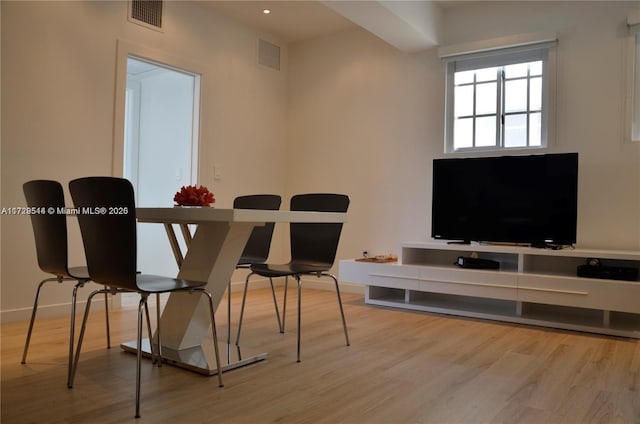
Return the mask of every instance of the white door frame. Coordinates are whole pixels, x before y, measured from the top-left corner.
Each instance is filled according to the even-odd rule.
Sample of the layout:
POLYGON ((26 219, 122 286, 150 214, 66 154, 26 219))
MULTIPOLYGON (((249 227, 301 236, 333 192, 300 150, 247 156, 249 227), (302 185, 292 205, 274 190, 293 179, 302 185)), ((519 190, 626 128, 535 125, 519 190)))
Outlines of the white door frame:
POLYGON ((193 110, 194 118, 192 158, 192 181, 199 181, 198 177, 200 166, 198 153, 200 136, 200 127, 201 89, 204 70, 202 66, 167 53, 131 43, 121 40, 117 40, 116 73, 116 86, 114 111, 112 166, 112 176, 123 177, 124 153, 125 110, 127 79, 127 60, 129 56, 156 63, 162 66, 181 72, 185 72, 200 76, 196 79, 194 91, 200 95, 194 96, 194 105, 193 110))

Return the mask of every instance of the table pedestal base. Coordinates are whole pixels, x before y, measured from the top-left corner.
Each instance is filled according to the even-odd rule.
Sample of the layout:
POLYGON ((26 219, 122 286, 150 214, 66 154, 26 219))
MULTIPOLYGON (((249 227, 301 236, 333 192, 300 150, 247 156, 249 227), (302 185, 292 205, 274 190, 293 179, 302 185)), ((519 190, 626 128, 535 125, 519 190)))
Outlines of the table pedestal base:
MULTIPOLYGON (((162 348, 162 356, 163 364, 173 365, 182 368, 201 374, 209 376, 215 375, 219 372, 216 366, 214 349, 210 341, 205 341, 203 346, 180 350, 176 350, 165 347, 162 348)), ((224 372, 258 362, 264 360, 268 357, 268 353, 264 353, 249 355, 244 355, 240 347, 221 342, 218 342, 220 353, 220 359, 222 367, 222 372, 224 372)), ((134 340, 120 345, 123 350, 127 352, 137 354, 137 344, 134 340)), ((151 358, 151 352, 149 339, 147 338, 142 340, 142 355, 147 358, 151 358)), ((154 346, 155 351, 158 346, 154 346)))

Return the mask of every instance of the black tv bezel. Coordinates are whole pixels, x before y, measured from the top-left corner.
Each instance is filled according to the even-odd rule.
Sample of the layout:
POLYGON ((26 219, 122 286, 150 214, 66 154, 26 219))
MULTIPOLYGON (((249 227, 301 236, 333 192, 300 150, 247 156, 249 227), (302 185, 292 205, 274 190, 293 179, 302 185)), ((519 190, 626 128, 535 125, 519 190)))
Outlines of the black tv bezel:
MULTIPOLYGON (((456 158, 439 158, 433 160, 432 177, 432 196, 431 237, 436 240, 443 240, 451 242, 468 243, 472 242, 485 243, 524 245, 536 247, 550 247, 575 245, 577 238, 577 218, 578 212, 577 207, 578 185, 578 153, 544 153, 542 154, 516 155, 488 156, 456 158), (547 234, 534 237, 530 236, 522 237, 518 236, 508 237, 502 236, 509 231, 498 232, 494 236, 486 237, 486 231, 475 230, 471 232, 464 230, 459 233, 451 230, 451 223, 443 232, 443 227, 435 220, 443 215, 437 212, 438 205, 435 201, 443 201, 439 199, 435 199, 437 190, 442 190, 442 187, 436 188, 437 178, 442 177, 436 175, 438 166, 435 162, 454 162, 458 164, 462 164, 468 161, 474 161, 475 165, 483 161, 497 163, 501 161, 515 163, 532 163, 536 160, 540 160, 558 167, 563 163, 568 163, 571 167, 567 175, 570 179, 563 185, 570 187, 571 193, 566 193, 571 210, 564 213, 563 217, 570 216, 566 220, 571 222, 568 229, 551 237, 547 234)), ((517 228, 514 224, 511 228, 518 232, 517 228)), ((522 235, 532 231, 521 231, 522 235)), ((562 174, 558 168, 554 171, 562 174)))

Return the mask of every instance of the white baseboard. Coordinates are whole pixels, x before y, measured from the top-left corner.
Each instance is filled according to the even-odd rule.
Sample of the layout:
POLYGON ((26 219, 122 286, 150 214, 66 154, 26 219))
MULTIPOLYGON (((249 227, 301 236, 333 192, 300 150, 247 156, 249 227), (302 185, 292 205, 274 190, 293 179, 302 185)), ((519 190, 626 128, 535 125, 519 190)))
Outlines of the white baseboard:
MULTIPOLYGON (((52 318, 70 315, 71 307, 71 302, 66 303, 56 304, 40 304, 38 307, 36 320, 42 318, 52 318)), ((10 322, 27 321, 31 319, 32 307, 21 308, 6 310, 0 312, 0 318, 1 322, 6 323, 10 322)), ((104 303, 105 302, 100 299, 95 299, 92 303, 91 311, 98 310, 105 310, 104 303)), ((86 301, 78 301, 76 304, 76 316, 81 317, 84 312, 86 305, 86 301)))
MULTIPOLYGON (((334 283, 329 277, 315 278, 310 276, 303 279, 303 287, 321 290, 334 291, 334 283)), ((364 286, 359 284, 346 283, 340 282, 339 284, 341 292, 359 294, 364 296, 364 286)), ((269 282, 267 278, 257 278, 253 277, 250 281, 249 289, 264 288, 269 288, 269 282)), ((232 282, 232 292, 238 291, 242 291, 244 286, 244 281, 239 281, 237 282, 232 282)), ((273 280, 274 282, 274 286, 284 286, 285 278, 277 278, 273 280)), ((289 282, 289 287, 295 287, 295 281, 291 278, 289 282)))
MULTIPOLYGON (((321 279, 314 279, 309 280, 305 279, 303 281, 303 288, 310 288, 320 290, 334 291, 335 287, 334 283, 329 279, 325 278, 321 279)), ((340 293, 348 293, 359 294, 364 296, 364 286, 357 284, 339 282, 340 293)))
MULTIPOLYGON (((70 314, 70 303, 63 303, 47 305, 43 304, 38 306, 37 318, 51 318, 65 316, 70 314)), ((31 318, 32 307, 0 311, 0 321, 4 323, 22 321, 27 321, 31 318)), ((334 291, 334 285, 330 278, 309 278, 303 280, 303 286, 309 289, 334 291)), ((364 287, 361 285, 346 283, 340 283, 340 291, 346 293, 352 293, 364 295, 364 287)), ((269 288, 269 280, 266 278, 260 278, 254 277, 250 280, 249 289, 269 288)), ((231 282, 231 293, 242 292, 244 288, 244 280, 231 282)), ((99 299, 94 299, 91 310, 104 310, 104 302, 99 299)), ((85 311, 86 301, 78 301, 76 314, 79 318, 85 311)), ((274 279, 274 286, 284 286, 284 278, 274 279)), ((295 287, 295 282, 290 281, 290 287, 295 287)))

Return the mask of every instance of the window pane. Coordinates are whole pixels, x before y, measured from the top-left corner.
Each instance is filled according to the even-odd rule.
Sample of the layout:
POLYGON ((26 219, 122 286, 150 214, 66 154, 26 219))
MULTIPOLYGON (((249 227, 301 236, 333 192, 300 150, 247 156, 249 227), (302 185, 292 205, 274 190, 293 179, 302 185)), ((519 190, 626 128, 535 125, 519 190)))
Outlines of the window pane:
POLYGON ((529 66, 531 76, 535 76, 542 75, 542 61, 536 61, 530 63, 530 68, 529 66))
POLYGON ((529 110, 535 110, 537 111, 542 109, 542 77, 530 78, 530 101, 529 110))
POLYGON ((541 146, 542 141, 541 132, 542 125, 541 118, 541 113, 531 113, 529 119, 529 146, 541 146))
POLYGON ((505 112, 511 112, 526 111, 527 107, 527 79, 520 79, 522 80, 505 81, 505 112))
MULTIPOLYGON (((553 88, 554 80, 547 81, 547 75, 556 75, 555 61, 545 59, 550 51, 547 47, 537 47, 530 52, 508 49, 458 57, 447 65, 446 114, 445 118, 446 128, 445 153, 457 150, 474 151, 512 150, 529 147, 536 149, 545 146, 548 134, 554 135, 547 127, 546 115, 553 116, 555 103, 555 93, 547 88, 553 88), (550 103, 553 110, 546 110, 550 103)), ((635 101, 640 111, 640 81, 635 101)), ((633 40, 640 44, 640 38, 633 34, 633 40)), ((638 134, 640 134, 640 118, 636 124, 638 134)), ((636 66, 640 69, 640 60, 636 66)))
POLYGON ((505 116, 504 143, 505 147, 527 147, 527 114, 519 114, 517 115, 509 115, 505 116))
POLYGON ((456 119, 454 125, 454 149, 458 149, 463 148, 472 147, 473 118, 467 118, 463 119, 456 119))
POLYGON ((454 115, 456 118, 462 116, 469 116, 473 114, 473 85, 469 86, 461 86, 455 88, 455 93, 454 106, 455 108, 454 115))
POLYGON ((454 78, 454 82, 457 86, 459 84, 472 83, 473 81, 474 73, 473 69, 472 71, 469 71, 455 72, 454 78))
POLYGON ((528 63, 523 63, 521 64, 508 65, 504 67, 505 74, 505 78, 509 79, 521 77, 527 77, 528 63))
POLYGON ((488 83, 478 84, 476 90, 476 114, 495 114, 497 109, 497 83, 493 82, 494 83, 488 83))
POLYGON ((497 78, 497 68, 493 67, 495 68, 490 68, 480 69, 476 70, 476 82, 495 81, 497 78))
POLYGON ((485 146, 496 146, 496 116, 491 117, 486 117, 476 118, 476 125, 475 142, 476 146, 480 147, 485 146))

